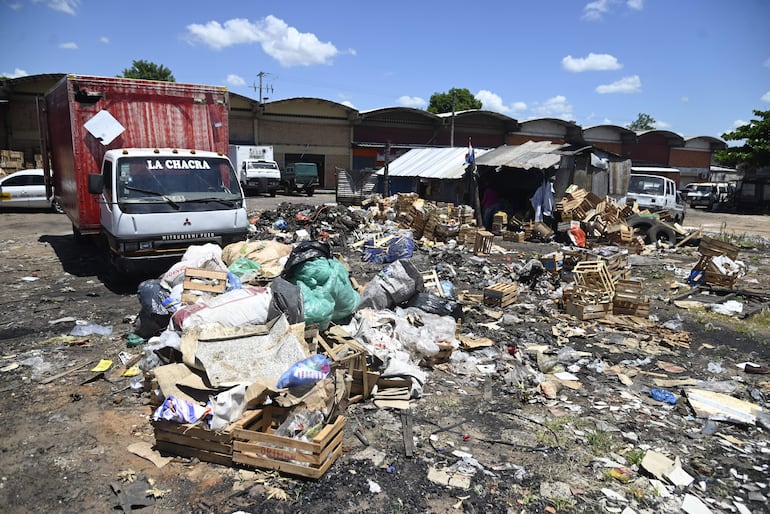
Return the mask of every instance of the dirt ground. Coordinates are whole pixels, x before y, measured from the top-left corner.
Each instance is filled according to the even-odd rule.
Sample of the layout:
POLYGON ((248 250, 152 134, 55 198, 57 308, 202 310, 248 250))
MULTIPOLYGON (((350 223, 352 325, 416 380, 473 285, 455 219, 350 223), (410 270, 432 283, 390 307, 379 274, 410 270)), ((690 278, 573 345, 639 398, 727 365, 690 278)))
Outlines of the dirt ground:
MULTIPOLYGON (((745 373, 738 363, 770 364, 770 316, 765 312, 743 319, 675 305, 670 299, 687 291, 686 278, 698 257, 697 248, 663 249, 629 257, 632 277, 641 278, 652 303, 647 323, 582 322, 561 312, 555 300, 560 286, 572 277, 524 276, 526 263, 561 247, 555 243, 499 243, 504 252, 480 259, 461 247, 419 246, 413 259, 420 270, 436 266, 442 278, 451 279, 457 291, 479 294, 483 285, 503 279, 520 282, 518 302, 501 310, 467 301, 458 333, 489 337, 494 343, 491 349, 465 353, 466 361, 455 359, 429 368, 422 398, 412 401, 413 456, 407 458, 402 420, 397 411, 380 409, 367 400, 347 408, 342 456, 320 480, 306 480, 253 469, 226 467, 177 456, 162 468, 128 450, 133 444, 154 444, 149 399, 112 369, 102 376, 90 371, 102 358, 118 361, 119 352, 139 353, 126 343, 140 306, 135 290, 141 276, 115 283, 96 248, 75 243, 68 218, 55 213, 0 212, 0 263, 5 291, 0 300, 0 504, 5 512, 119 512, 113 487, 146 482, 153 488, 154 504, 131 511, 156 513, 443 512, 495 513, 574 512, 683 512, 686 502, 703 502, 711 512, 767 512, 770 449, 767 426, 699 419, 688 405, 681 385, 663 386, 678 398, 676 406, 656 401, 649 392, 664 380, 683 380, 766 408, 770 393, 769 375, 745 373), (682 468, 695 479, 691 486, 659 490, 639 461, 652 450, 681 461, 682 468), (547 344, 580 381, 554 382, 557 390, 549 398, 537 384, 542 375, 531 347, 547 344), (77 319, 111 329, 110 335, 68 336, 77 319), (452 485, 445 485, 437 476, 452 477, 452 485)), ((735 289, 763 292, 770 290, 770 218, 689 211, 684 225, 732 236, 749 271, 735 289)), ((383 266, 364 262, 342 237, 334 250, 346 255, 358 282, 367 283, 383 266)), ((250 207, 262 211, 287 201, 309 208, 333 200, 331 194, 305 198, 251 198, 250 207)), ((263 213, 264 225, 294 210, 283 211, 263 213)), ((346 209, 326 208, 329 226, 336 226, 330 211, 343 218, 346 209)))

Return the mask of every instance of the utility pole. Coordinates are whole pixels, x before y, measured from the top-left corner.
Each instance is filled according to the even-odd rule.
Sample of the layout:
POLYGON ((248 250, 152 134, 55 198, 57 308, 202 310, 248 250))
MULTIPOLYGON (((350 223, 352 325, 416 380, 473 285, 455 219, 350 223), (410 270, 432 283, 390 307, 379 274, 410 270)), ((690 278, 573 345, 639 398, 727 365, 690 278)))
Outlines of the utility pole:
POLYGON ((390 196, 389 166, 390 155, 391 149, 391 144, 389 140, 386 144, 385 149, 384 161, 383 188, 384 194, 382 195, 386 198, 390 196))
POLYGON ((273 89, 272 85, 263 85, 263 79, 269 74, 265 72, 260 71, 257 75, 259 81, 258 84, 254 84, 252 87, 254 90, 259 92, 259 103, 261 107, 265 100, 269 100, 269 97, 263 95, 263 89, 265 93, 269 92, 271 94, 273 93, 273 89))
POLYGON ((452 90, 452 114, 451 118, 450 141, 450 146, 454 148, 454 140, 455 118, 456 96, 456 91, 452 90))

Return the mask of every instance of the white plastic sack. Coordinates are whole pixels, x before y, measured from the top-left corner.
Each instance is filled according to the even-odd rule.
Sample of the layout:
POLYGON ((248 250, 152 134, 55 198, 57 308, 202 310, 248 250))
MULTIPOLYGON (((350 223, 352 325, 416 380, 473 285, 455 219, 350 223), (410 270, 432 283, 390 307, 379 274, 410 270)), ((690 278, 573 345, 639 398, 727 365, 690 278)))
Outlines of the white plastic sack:
POLYGON ((268 311, 272 297, 271 290, 266 288, 246 287, 229 291, 205 301, 181 309, 172 316, 172 322, 177 330, 183 330, 210 323, 217 323, 227 326, 239 326, 247 324, 265 324, 268 320, 268 311))
POLYGON ((163 276, 161 280, 162 284, 166 289, 171 290, 175 286, 183 283, 186 269, 189 267, 218 271, 227 271, 227 267, 222 260, 222 249, 218 245, 211 243, 203 245, 194 245, 189 247, 180 261, 172 266, 163 276))

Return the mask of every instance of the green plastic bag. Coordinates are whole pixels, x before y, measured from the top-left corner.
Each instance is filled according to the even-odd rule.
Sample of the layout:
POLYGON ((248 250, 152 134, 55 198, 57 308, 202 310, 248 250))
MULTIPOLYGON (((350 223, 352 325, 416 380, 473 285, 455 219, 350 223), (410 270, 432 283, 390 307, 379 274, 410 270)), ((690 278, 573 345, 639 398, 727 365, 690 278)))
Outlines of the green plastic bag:
POLYGON ((228 272, 229 271, 240 278, 250 273, 255 273, 259 271, 260 267, 259 263, 250 259, 246 257, 240 257, 232 262, 228 268, 228 272))
POLYGON ((304 316, 305 322, 309 324, 317 323, 324 329, 332 321, 341 320, 354 312, 360 302, 360 294, 352 287, 347 270, 337 259, 315 258, 296 266, 288 281, 300 287, 303 296, 304 316))

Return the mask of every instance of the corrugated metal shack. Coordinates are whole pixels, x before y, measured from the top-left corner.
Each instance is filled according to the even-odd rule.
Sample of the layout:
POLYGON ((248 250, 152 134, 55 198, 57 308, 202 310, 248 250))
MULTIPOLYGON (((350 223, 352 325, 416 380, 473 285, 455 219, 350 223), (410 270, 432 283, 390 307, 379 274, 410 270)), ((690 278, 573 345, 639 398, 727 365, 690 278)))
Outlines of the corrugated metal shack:
POLYGON ((562 198, 567 188, 573 184, 602 197, 607 195, 622 196, 626 193, 631 161, 598 149, 590 145, 559 144, 548 141, 529 141, 521 145, 499 147, 476 159, 481 183, 485 183, 486 187, 492 187, 509 202, 512 212, 526 213, 529 209, 529 199, 544 180, 553 178, 554 197, 558 199, 562 198))
MULTIPOLYGON (((390 184, 390 194, 412 192, 418 193, 420 197, 431 201, 470 205, 474 205, 470 192, 474 190, 471 186, 473 166, 466 163, 467 147, 452 147, 450 148, 427 148, 411 149, 388 165, 388 173, 390 184)), ((377 170, 380 192, 384 192, 384 167, 377 170)), ((476 160, 491 150, 476 148, 474 152, 476 160)))

